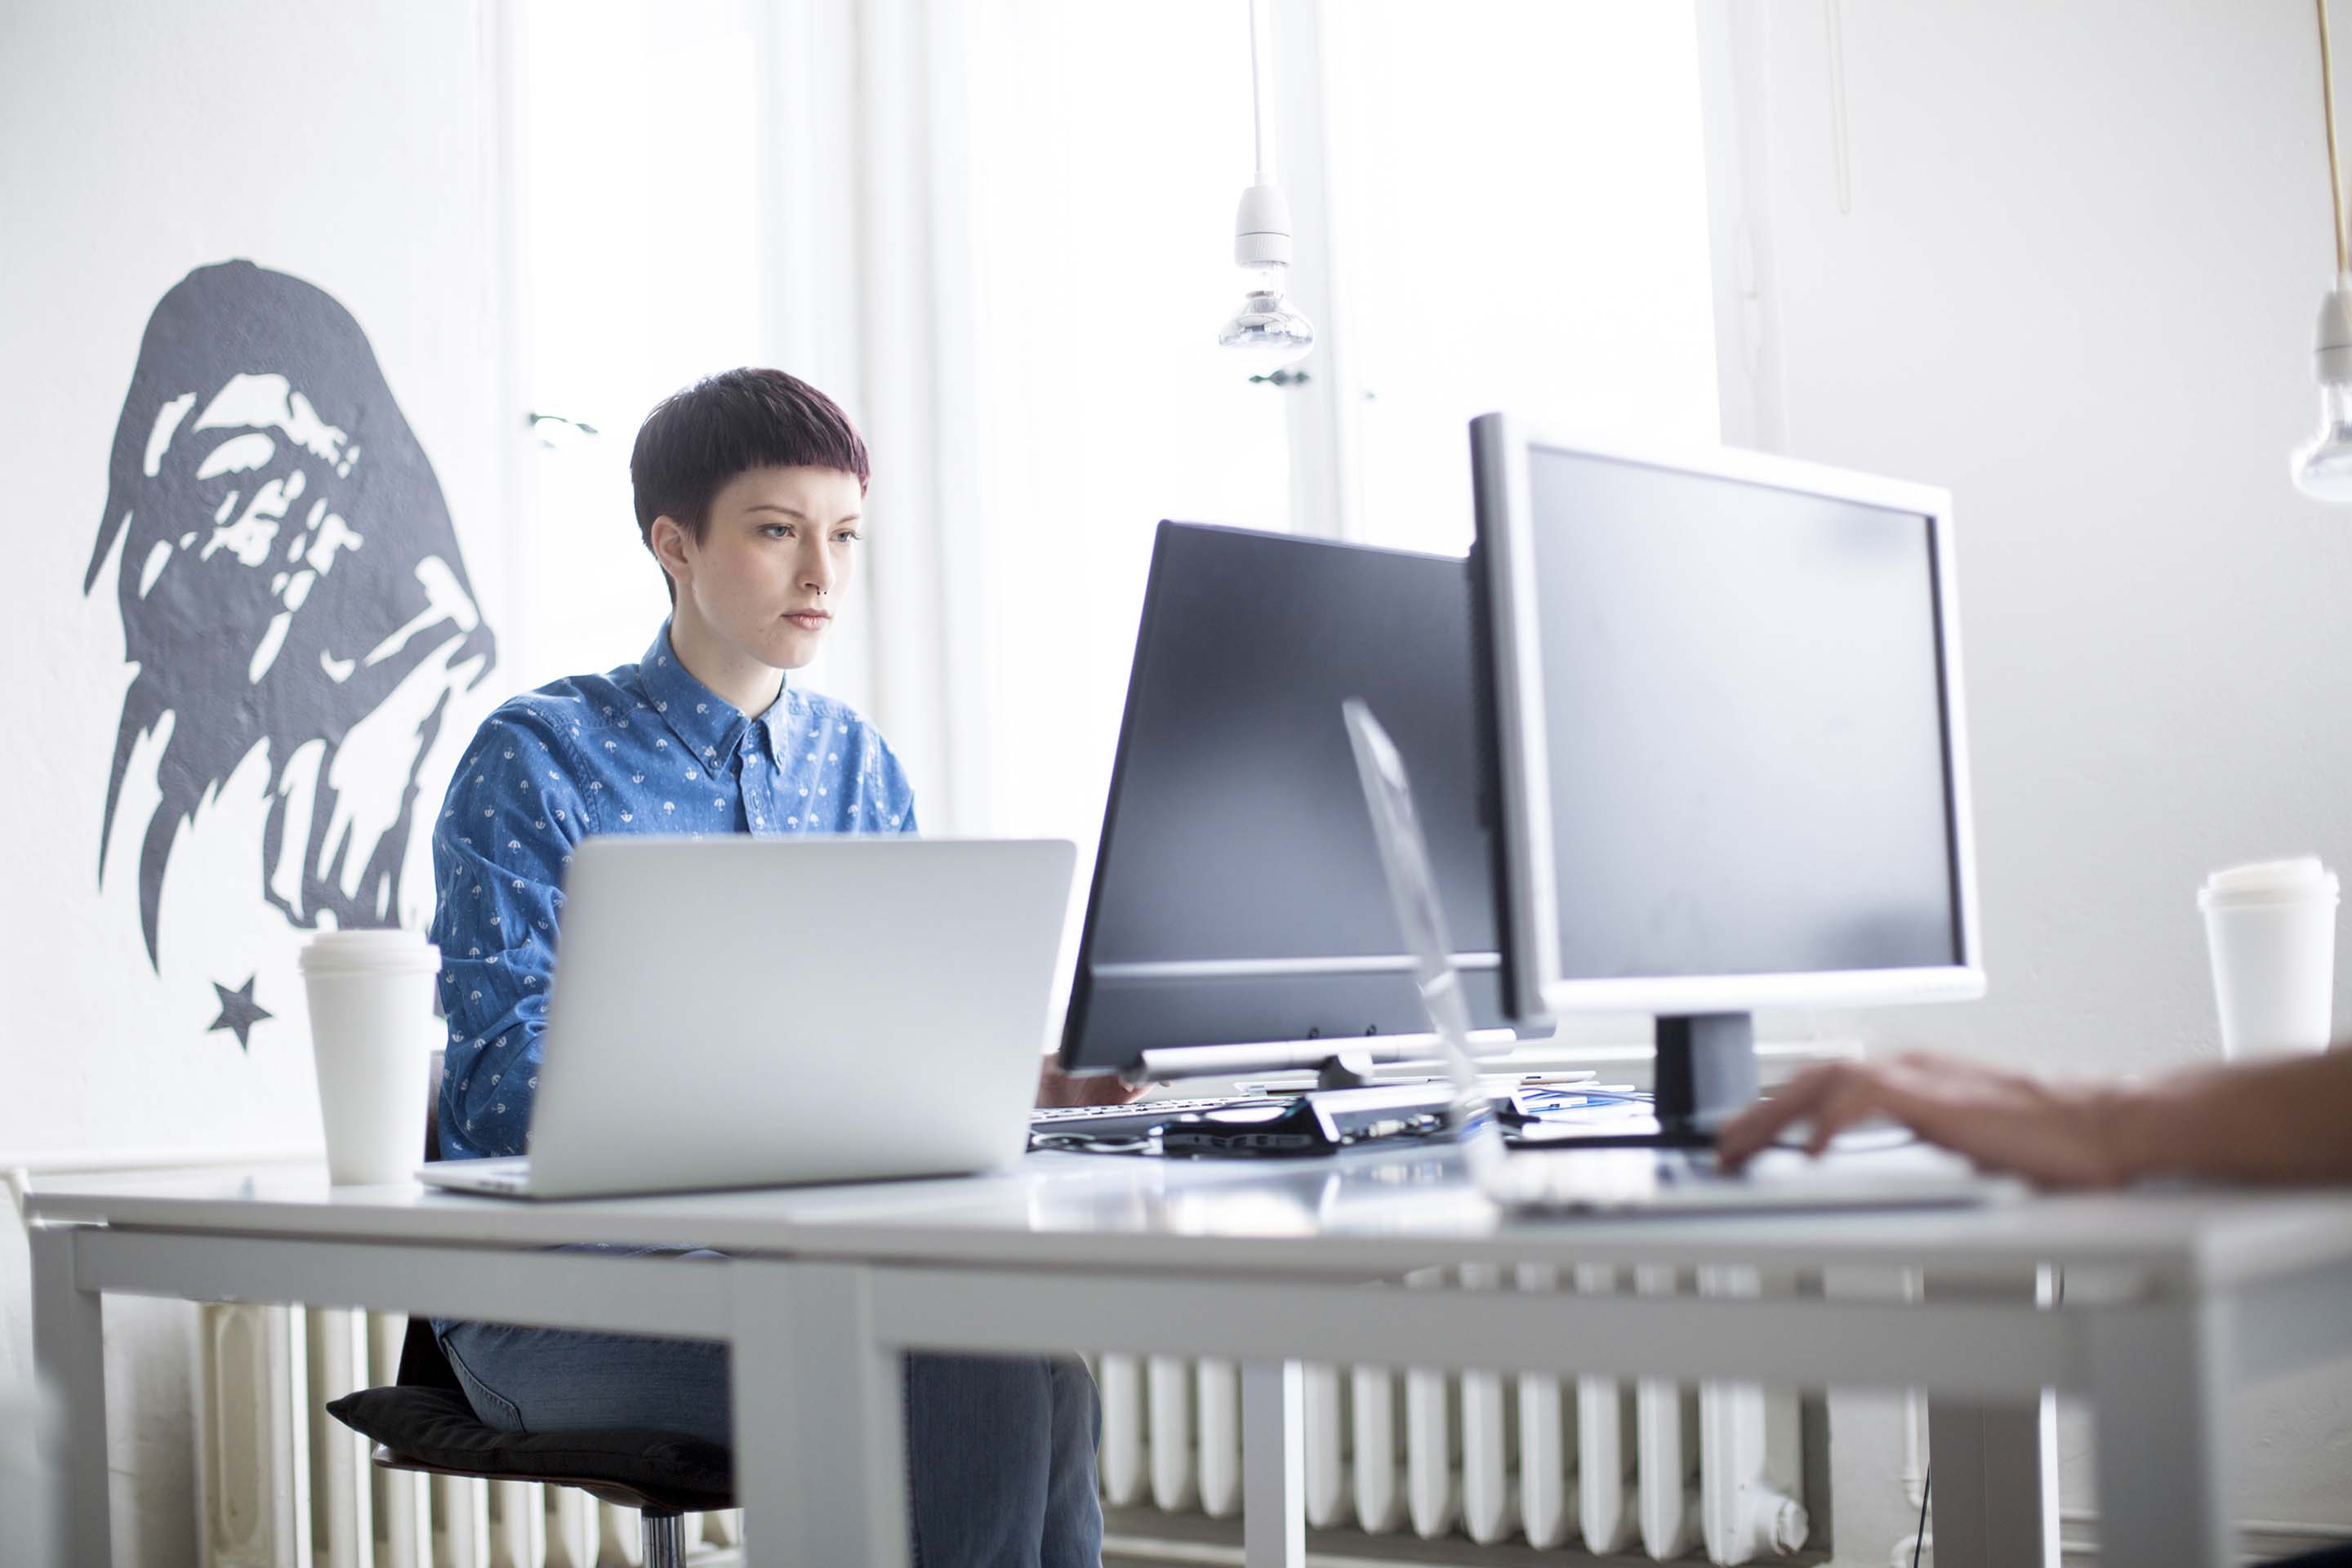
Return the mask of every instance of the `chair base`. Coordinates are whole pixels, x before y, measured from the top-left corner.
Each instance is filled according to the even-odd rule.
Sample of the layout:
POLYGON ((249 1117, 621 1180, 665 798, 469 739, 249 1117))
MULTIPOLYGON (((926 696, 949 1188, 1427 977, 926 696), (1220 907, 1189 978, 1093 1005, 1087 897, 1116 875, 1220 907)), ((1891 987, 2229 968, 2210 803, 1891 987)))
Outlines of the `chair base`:
POLYGON ((684 1557, 683 1516, 676 1514, 642 1513, 642 1568, 683 1568, 684 1557))
MULTIPOLYGON (((377 1468, 418 1474, 473 1479, 577 1487, 615 1506, 636 1508, 641 1517, 641 1568, 683 1568, 685 1535, 682 1512, 663 1510, 644 1495, 613 1483, 598 1483, 552 1476, 520 1476, 476 1472, 438 1466, 397 1453, 382 1444, 373 1445, 372 1459, 377 1468)), ((722 1500, 719 1507, 731 1506, 731 1500, 722 1500)))

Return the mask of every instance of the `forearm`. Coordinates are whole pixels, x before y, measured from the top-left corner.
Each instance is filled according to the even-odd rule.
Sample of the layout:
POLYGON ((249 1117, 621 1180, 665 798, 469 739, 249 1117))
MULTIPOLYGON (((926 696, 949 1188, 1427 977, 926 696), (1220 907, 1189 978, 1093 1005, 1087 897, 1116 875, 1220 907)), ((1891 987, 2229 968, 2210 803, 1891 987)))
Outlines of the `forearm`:
POLYGON ((2115 1089, 2105 1109, 2106 1137, 2116 1172, 2125 1180, 2172 1173, 2244 1182, 2294 1183, 2352 1182, 2352 1045, 2324 1053, 2179 1072, 2148 1083, 2115 1089))

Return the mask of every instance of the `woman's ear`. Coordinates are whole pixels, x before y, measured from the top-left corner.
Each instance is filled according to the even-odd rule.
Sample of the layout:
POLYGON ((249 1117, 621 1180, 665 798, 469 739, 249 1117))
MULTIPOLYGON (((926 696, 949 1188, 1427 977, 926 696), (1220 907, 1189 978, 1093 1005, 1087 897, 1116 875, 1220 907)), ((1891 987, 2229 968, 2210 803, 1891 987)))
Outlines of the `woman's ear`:
POLYGON ((655 520, 649 537, 657 560, 676 585, 682 587, 691 581, 692 563, 689 552, 692 546, 691 535, 682 523, 666 513, 655 520))

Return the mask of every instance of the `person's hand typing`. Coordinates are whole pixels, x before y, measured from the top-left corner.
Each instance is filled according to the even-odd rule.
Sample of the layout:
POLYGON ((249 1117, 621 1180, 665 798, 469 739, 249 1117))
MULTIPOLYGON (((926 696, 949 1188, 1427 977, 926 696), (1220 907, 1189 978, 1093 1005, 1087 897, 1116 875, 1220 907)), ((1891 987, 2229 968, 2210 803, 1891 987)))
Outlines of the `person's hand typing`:
POLYGON ((1810 1069, 1733 1120, 1717 1136, 1718 1155, 1732 1169, 1774 1143, 1795 1123, 1806 1123, 1805 1149, 1819 1155, 1839 1132, 1875 1115, 1900 1122, 1930 1142, 1966 1155, 1984 1169, 2017 1173, 2044 1186, 2115 1186, 2129 1174, 2116 1150, 2112 1126, 2113 1091, 2103 1087, 2056 1085, 2035 1077, 1925 1053, 1911 1053, 1886 1063, 1838 1062, 1810 1069))

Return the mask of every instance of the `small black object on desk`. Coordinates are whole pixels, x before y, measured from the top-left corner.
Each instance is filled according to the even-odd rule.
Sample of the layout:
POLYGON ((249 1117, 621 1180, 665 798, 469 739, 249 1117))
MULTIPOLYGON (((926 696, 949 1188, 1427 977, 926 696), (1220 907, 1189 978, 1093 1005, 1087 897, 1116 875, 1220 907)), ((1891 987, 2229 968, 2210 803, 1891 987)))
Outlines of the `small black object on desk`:
POLYGON ((1288 1100, 1247 1101, 1174 1118, 1160 1129, 1160 1147, 1164 1155, 1260 1158, 1317 1157, 1366 1143, 1396 1139, 1441 1137, 1448 1133, 1453 1090, 1444 1081, 1385 1084, 1371 1081, 1373 1065, 1365 1052, 1337 1052, 1318 1068, 1318 1087, 1288 1100))

